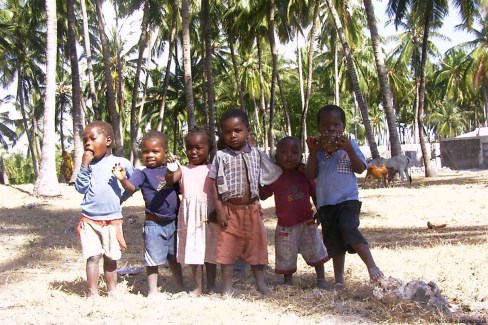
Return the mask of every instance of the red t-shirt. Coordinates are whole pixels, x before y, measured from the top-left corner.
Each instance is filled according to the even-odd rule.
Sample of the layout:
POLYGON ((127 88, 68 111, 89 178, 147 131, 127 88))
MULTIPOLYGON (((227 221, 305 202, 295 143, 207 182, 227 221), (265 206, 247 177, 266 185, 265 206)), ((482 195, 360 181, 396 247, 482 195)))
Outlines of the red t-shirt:
POLYGON ((282 175, 273 183, 262 187, 261 190, 262 194, 267 197, 274 194, 276 213, 279 226, 289 227, 313 219, 313 213, 311 201, 311 197, 315 195, 315 182, 307 178, 304 173, 296 170, 291 171, 283 171, 282 175))

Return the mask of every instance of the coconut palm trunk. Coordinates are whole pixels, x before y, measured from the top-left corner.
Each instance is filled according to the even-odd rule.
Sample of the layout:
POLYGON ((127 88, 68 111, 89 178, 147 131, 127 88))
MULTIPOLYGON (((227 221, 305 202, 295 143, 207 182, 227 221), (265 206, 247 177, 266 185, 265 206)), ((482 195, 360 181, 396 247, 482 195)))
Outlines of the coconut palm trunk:
POLYGON ((182 0, 181 13, 182 19, 183 33, 183 57, 184 79, 185 97, 187 114, 188 128, 191 129, 196 125, 194 107, 193 86, 192 81, 191 60, 190 25, 189 0, 182 0))
POLYGON ((105 25, 103 17, 101 0, 95 0, 97 15, 97 21, 101 44, 102 46, 103 59, 104 75, 107 92, 107 99, 110 117, 115 136, 115 154, 119 156, 123 156, 123 142, 121 130, 120 116, 117 110, 115 99, 115 94, 113 86, 113 81, 111 73, 110 54, 107 38, 105 31, 105 25))
MULTIPOLYGON (((91 45, 90 38, 87 13, 85 0, 80 0, 81 7, 82 13, 83 24, 84 46, 86 56, 87 66, 87 73, 89 81, 89 95, 92 103, 92 107, 96 121, 101 119, 101 113, 98 107, 98 100, 96 92, 95 85, 92 63, 91 45)), ((75 161, 75 169, 76 167, 76 159, 75 161)), ((73 175, 77 175, 74 172, 73 175)))
POLYGON ((229 33, 228 34, 227 38, 231 57, 234 74, 235 81, 239 99, 240 107, 242 110, 246 111, 246 107, 244 99, 244 93, 243 95, 242 85, 239 76, 239 72, 236 54, 235 53, 235 45, 234 36, 229 33))
MULTIPOLYGON (((209 0, 202 0, 202 7, 203 29, 205 41, 205 55, 206 77, 208 112, 208 119, 209 129, 211 136, 211 141, 214 142, 215 136, 216 123, 215 116, 215 96, 213 75, 212 62, 212 55, 213 51, 212 46, 212 33, 210 23, 210 9, 209 0)), ((213 149, 210 155, 212 159, 216 152, 216 146, 213 142, 213 149)))
POLYGON ((383 96, 383 106, 388 126, 390 144, 391 148, 391 156, 396 156, 403 153, 402 152, 397 126, 397 122, 395 114, 395 110, 393 104, 393 99, 390 87, 388 83, 388 77, 384 61, 384 58, 380 38, 376 24, 376 20, 374 12, 374 7, 371 0, 363 0, 367 18, 368 25, 370 32, 375 60, 380 86, 383 96))
POLYGON ((169 84, 169 80, 173 55, 175 49, 176 43, 177 29, 177 25, 178 7, 177 0, 171 0, 172 13, 171 34, 169 43, 168 56, 163 84, 162 97, 161 102, 159 108, 159 117, 157 127, 157 131, 162 131, 163 124, 165 111, 166 107, 167 93, 169 84))
POLYGON ((74 153, 73 157, 74 165, 74 170, 70 179, 65 181, 69 183, 74 183, 76 177, 81 165, 81 161, 83 153, 83 127, 84 129, 83 121, 83 117, 81 105, 81 94, 80 77, 79 72, 75 30, 76 22, 74 8, 74 0, 67 0, 68 33, 69 51, 70 57, 72 89, 73 133, 74 153))
POLYGON ((268 20, 268 36, 272 58, 272 73, 270 93, 269 112, 269 121, 268 142, 270 153, 270 155, 274 155, 275 148, 274 141, 274 131, 275 105, 275 96, 276 84, 278 69, 278 53, 275 38, 275 16, 276 4, 274 0, 269 0, 269 7, 267 16, 268 20))
POLYGON ((43 141, 39 175, 36 180, 33 192, 36 196, 56 196, 60 195, 59 185, 56 170, 56 146, 55 121, 55 113, 56 107, 55 103, 56 81, 57 34, 56 7, 56 0, 46 0, 47 26, 46 66, 46 83, 43 122, 43 141))
POLYGON ((260 94, 260 102, 259 109, 262 114, 263 124, 262 131, 264 150, 266 152, 268 152, 268 141, 267 137, 268 135, 266 131, 267 112, 265 99, 264 86, 263 72, 262 65, 262 56, 260 40, 257 35, 256 40, 258 59, 258 72, 259 76, 260 94))
POLYGON ((422 49, 420 71, 419 101, 418 106, 418 112, 417 121, 421 151, 425 169, 425 177, 436 177, 436 172, 433 166, 430 162, 430 154, 427 149, 425 135, 425 131, 423 126, 423 122, 425 107, 425 93, 426 85, 425 70, 427 58, 428 37, 433 7, 432 1, 428 1, 426 4, 426 8, 422 44, 422 49))
MULTIPOLYGON (((138 44, 138 57, 137 61, 132 94, 130 117, 130 125, 131 155, 133 164, 136 166, 140 165, 138 152, 137 139, 139 127, 139 123, 137 111, 137 104, 139 96, 138 97, 140 82, 140 76, 142 68, 142 64, 144 59, 144 52, 147 46, 148 40, 148 25, 150 5, 148 0, 144 1, 143 14, 141 25, 141 33, 138 44)), ((120 76, 118 82, 122 82, 120 76)))
POLYGON ((347 41, 346 38, 343 27, 334 4, 331 0, 325 0, 328 6, 331 14, 334 20, 337 32, 342 44, 346 59, 348 69, 353 87, 362 117, 363 122, 365 129, 366 135, 370 149, 372 158, 380 158, 379 154, 372 129, 369 119, 367 106, 363 96, 361 92, 357 75, 354 66, 352 54, 347 41))

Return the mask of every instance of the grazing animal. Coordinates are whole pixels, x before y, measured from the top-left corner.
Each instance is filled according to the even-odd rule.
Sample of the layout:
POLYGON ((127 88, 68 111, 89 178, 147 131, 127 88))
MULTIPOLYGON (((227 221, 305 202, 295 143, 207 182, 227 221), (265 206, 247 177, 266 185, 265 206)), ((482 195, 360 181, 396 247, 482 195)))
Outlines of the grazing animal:
POLYGON ((411 185, 412 179, 409 172, 410 166, 410 158, 404 155, 398 155, 389 159, 381 158, 372 159, 368 162, 368 166, 377 166, 384 165, 392 171, 388 178, 389 180, 393 180, 395 173, 399 173, 400 177, 400 181, 403 186, 403 181, 406 177, 411 185))
POLYGON ((367 167, 367 171, 365 179, 365 185, 370 179, 374 179, 373 178, 378 180, 378 187, 380 187, 382 183, 386 188, 386 183, 387 177, 389 174, 389 170, 384 164, 379 166, 374 166, 372 165, 367 167))

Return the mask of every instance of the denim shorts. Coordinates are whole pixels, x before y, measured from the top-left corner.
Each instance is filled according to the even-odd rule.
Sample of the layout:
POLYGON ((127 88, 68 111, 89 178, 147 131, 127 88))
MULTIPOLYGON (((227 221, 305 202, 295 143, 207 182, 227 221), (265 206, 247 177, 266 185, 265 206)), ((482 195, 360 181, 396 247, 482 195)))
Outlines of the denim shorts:
POLYGON ((176 260, 176 254, 176 220, 158 222, 145 219, 143 230, 144 246, 144 266, 156 266, 165 264, 169 258, 169 260, 176 260))

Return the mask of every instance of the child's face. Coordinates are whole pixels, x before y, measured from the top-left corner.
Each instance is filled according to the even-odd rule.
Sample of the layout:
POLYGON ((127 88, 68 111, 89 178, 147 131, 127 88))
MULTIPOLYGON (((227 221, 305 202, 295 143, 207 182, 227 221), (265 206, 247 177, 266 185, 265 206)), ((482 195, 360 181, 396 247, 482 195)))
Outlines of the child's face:
POLYGON ((234 118, 229 118, 224 120, 222 125, 224 141, 227 146, 234 150, 241 150, 246 142, 248 137, 249 130, 245 123, 241 118, 237 117, 232 117, 234 118))
POLYGON ((167 149, 164 148, 161 140, 153 139, 146 139, 142 144, 142 158, 147 168, 154 168, 159 167, 162 165, 167 152, 167 149))
POLYGON ((93 159, 96 160, 100 159, 106 156, 110 155, 111 151, 110 149, 112 142, 112 138, 104 133, 99 127, 95 126, 91 127, 89 126, 85 129, 83 141, 84 145, 84 151, 91 151, 93 154, 93 159))
POLYGON ((280 144, 280 145, 277 149, 276 155, 276 159, 278 163, 282 168, 284 170, 295 170, 301 162, 301 151, 297 141, 287 140, 280 144))
POLYGON ((186 154, 188 158, 190 163, 194 165, 200 165, 204 164, 208 156, 209 152, 209 148, 208 137, 203 134, 194 133, 196 134, 189 134, 185 140, 186 154))
POLYGON ((319 126, 319 130, 320 134, 330 133, 334 132, 338 134, 342 134, 344 131, 345 126, 341 119, 340 114, 338 111, 326 111, 328 112, 324 112, 320 115, 319 126))

